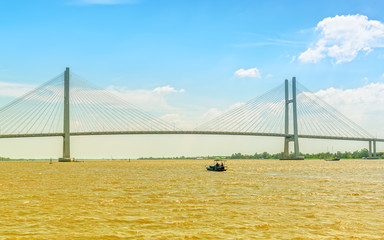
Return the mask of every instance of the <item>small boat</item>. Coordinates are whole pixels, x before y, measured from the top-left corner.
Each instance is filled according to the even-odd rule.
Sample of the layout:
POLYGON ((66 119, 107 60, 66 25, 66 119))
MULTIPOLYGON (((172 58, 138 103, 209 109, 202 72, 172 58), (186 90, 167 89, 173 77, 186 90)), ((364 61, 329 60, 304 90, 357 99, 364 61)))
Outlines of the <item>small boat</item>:
POLYGON ((336 158, 329 159, 325 159, 325 161, 340 161, 340 158, 334 157, 336 158))
POLYGON ((227 170, 224 165, 224 162, 221 160, 217 160, 219 159, 215 160, 214 161, 214 165, 206 166, 206 169, 209 171, 225 171, 227 170))

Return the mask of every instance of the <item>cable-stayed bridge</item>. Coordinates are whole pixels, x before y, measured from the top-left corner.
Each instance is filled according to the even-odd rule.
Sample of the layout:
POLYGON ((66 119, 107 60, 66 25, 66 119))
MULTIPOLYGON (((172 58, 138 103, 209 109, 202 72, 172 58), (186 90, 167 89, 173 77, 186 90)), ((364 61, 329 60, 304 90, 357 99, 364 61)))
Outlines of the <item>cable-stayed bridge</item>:
POLYGON ((281 85, 260 96, 205 123, 192 130, 175 129, 173 125, 158 118, 125 101, 105 90, 101 89, 73 73, 67 68, 65 72, 5 106, 0 109, 0 138, 39 137, 63 136, 63 155, 58 161, 72 161, 70 153, 70 137, 84 135, 162 134, 242 135, 283 137, 285 141, 284 148, 284 155, 288 160, 289 150, 289 143, 293 141, 295 159, 300 159, 299 146, 299 138, 306 138, 363 141, 368 141, 370 156, 376 157, 376 141, 384 142, 384 139, 375 138, 367 132, 312 93, 293 78, 291 83, 287 80, 281 85))

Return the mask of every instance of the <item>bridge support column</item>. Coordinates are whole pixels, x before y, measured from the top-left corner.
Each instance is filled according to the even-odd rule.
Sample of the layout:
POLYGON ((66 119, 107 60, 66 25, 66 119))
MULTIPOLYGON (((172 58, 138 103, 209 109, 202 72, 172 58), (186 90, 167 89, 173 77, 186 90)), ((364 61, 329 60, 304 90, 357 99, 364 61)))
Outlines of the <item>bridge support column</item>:
POLYGON ((369 144, 369 158, 372 158, 372 142, 370 139, 369 144))
POLYGON ((293 119, 294 137, 294 153, 296 158, 299 157, 300 153, 299 151, 298 132, 297 114, 297 110, 296 91, 296 79, 294 76, 292 79, 292 92, 293 97, 292 101, 293 105, 293 119))
POLYGON ((284 158, 289 158, 289 143, 291 140, 292 139, 288 136, 289 134, 289 102, 290 104, 289 95, 289 90, 288 79, 285 79, 285 132, 284 151, 284 158))
POLYGON ((289 99, 289 88, 288 79, 285 80, 285 132, 284 153, 284 157, 280 159, 283 160, 290 160, 288 159, 296 160, 300 160, 304 159, 304 158, 300 156, 299 148, 298 133, 297 111, 296 90, 296 79, 294 76, 292 79, 292 99, 289 99), (289 104, 292 103, 293 105, 293 136, 289 134, 289 104), (289 144, 290 140, 294 142, 294 158, 290 158, 289 155, 289 144))
POLYGON ((368 159, 377 159, 376 146, 376 140, 370 140, 369 143, 369 154, 368 159), (372 149, 372 144, 373 146, 373 152, 372 149))
POLYGON ((289 146, 290 138, 286 137, 285 136, 284 149, 284 158, 288 158, 289 156, 289 146))
POLYGON ((74 161, 74 159, 70 157, 70 106, 69 101, 70 75, 69 68, 67 67, 64 73, 64 125, 63 146, 63 157, 59 158, 59 162, 70 162, 74 161))

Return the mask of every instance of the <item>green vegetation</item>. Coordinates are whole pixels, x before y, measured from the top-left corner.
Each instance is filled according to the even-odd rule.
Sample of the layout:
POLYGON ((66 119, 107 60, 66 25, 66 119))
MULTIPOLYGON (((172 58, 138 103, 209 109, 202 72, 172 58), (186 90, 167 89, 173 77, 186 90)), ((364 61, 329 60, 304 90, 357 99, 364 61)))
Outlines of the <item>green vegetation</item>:
POLYGON ((3 161, 48 161, 51 159, 28 159, 20 158, 16 159, 4 157, 0 157, 0 162, 3 161))
MULTIPOLYGON (((368 158, 369 156, 369 151, 365 148, 359 151, 349 152, 347 152, 347 151, 343 153, 339 151, 336 153, 332 153, 328 152, 324 153, 318 153, 308 154, 300 153, 300 155, 305 157, 305 159, 327 159, 334 158, 351 159, 355 159, 368 158)), ((265 152, 263 153, 256 153, 253 155, 244 155, 240 153, 233 154, 230 158, 231 159, 278 159, 282 157, 283 157, 283 153, 271 154, 265 152)), ((378 158, 383 158, 384 152, 381 152, 376 154, 378 158)), ((290 154, 290 158, 291 157, 295 156, 292 154, 290 154)))
MULTIPOLYGON (((187 157, 183 156, 179 157, 157 157, 139 158, 139 160, 155 160, 176 159, 174 160, 181 159, 218 159, 216 158, 225 159, 279 159, 283 156, 283 152, 274 154, 271 154, 267 152, 257 153, 253 155, 243 154, 239 153, 235 153, 230 156, 216 156, 194 157, 187 157)), ((308 154, 301 153, 300 155, 305 157, 305 159, 329 159, 333 158, 350 159, 354 159, 369 158, 369 151, 365 148, 359 151, 349 152, 343 152, 345 153, 339 151, 335 153, 326 152, 324 153, 316 153, 308 154)), ((382 151, 376 154, 378 158, 383 158, 384 154, 382 151)), ((290 157, 295 156, 291 152, 290 157)))
MULTIPOLYGON (((283 152, 274 154, 271 154, 267 152, 257 153, 251 155, 239 153, 235 153, 230 156, 213 156, 187 157, 183 156, 177 157, 142 157, 137 160, 171 160, 194 159, 279 159, 283 156, 283 152)), ((316 153, 308 154, 300 153, 300 155, 305 157, 305 159, 330 159, 334 158, 347 159, 360 159, 369 157, 369 150, 365 148, 359 151, 347 152, 347 151, 343 153, 339 151, 335 153, 326 152, 324 153, 316 153)), ((48 161, 51 159, 13 159, 4 157, 0 157, 0 161, 48 161)), ((384 158, 384 152, 377 152, 377 158, 382 159, 384 158)), ((292 152, 289 157, 295 157, 292 152)), ((92 159, 95 160, 102 160, 100 159, 92 159)), ((119 160, 124 160, 122 159, 116 159, 119 160)))

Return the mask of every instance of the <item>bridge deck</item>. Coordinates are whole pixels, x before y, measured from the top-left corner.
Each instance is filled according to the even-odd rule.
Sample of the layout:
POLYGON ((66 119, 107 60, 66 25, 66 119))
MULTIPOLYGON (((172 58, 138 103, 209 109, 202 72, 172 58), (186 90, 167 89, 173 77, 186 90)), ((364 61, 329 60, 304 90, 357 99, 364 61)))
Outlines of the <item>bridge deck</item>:
MULTIPOLYGON (((188 135, 222 135, 257 136, 284 137, 287 135, 280 133, 271 133, 249 132, 237 132, 215 131, 184 131, 180 130, 178 131, 115 131, 93 132, 74 132, 69 135, 74 136, 85 136, 108 135, 149 135, 153 134, 156 135, 160 134, 165 135, 171 134, 188 135)), ((300 135, 299 133, 298 138, 318 139, 339 140, 366 141, 384 142, 384 139, 376 138, 368 138, 333 136, 327 136, 305 135, 300 135)), ((0 138, 11 138, 34 137, 51 137, 64 136, 64 133, 41 133, 39 134, 18 134, 0 135, 0 138)), ((289 137, 294 137, 290 133, 289 137)))

